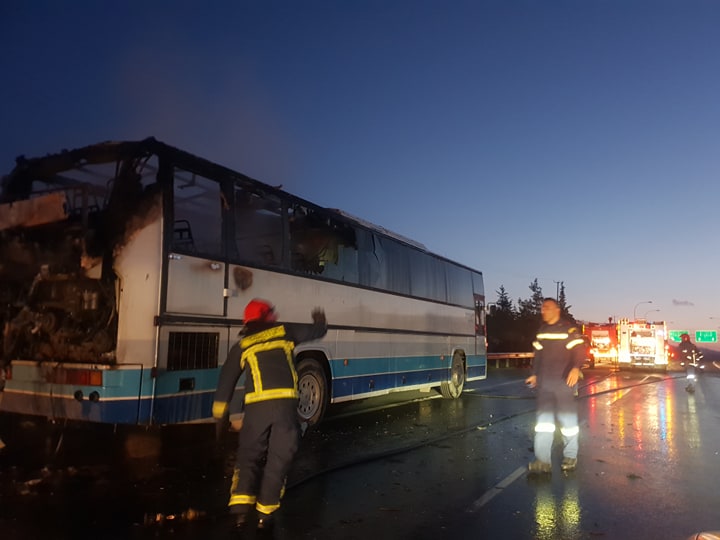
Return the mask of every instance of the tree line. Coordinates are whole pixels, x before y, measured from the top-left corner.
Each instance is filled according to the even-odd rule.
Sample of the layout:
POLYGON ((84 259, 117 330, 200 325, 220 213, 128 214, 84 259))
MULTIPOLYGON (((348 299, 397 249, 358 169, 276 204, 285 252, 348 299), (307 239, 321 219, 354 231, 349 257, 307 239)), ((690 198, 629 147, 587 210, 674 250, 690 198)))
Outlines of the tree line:
MULTIPOLYGON (((532 352, 532 342, 542 321, 541 316, 541 308, 544 296, 537 278, 530 283, 529 288, 532 294, 528 299, 519 298, 515 305, 502 284, 496 292, 498 298, 496 302, 488 304, 487 325, 488 352, 532 352)), ((570 311, 570 306, 567 302, 564 283, 560 281, 556 298, 561 309, 562 317, 571 322, 576 322, 570 311)))

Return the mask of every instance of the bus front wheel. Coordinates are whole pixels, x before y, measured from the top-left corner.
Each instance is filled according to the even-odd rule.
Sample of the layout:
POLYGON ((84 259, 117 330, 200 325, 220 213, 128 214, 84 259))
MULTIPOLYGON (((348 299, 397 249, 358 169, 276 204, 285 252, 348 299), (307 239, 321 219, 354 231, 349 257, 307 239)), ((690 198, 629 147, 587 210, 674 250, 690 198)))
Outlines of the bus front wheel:
POLYGON ((328 399, 328 385, 324 370, 318 361, 313 358, 307 358, 300 361, 297 368, 299 396, 298 413, 301 422, 306 422, 311 426, 318 424, 324 415, 328 399))
POLYGON ((441 395, 446 398, 456 399, 460 396, 463 390, 465 381, 465 367, 463 358, 460 353, 455 353, 453 357, 452 362, 449 380, 442 382, 440 387, 441 395))

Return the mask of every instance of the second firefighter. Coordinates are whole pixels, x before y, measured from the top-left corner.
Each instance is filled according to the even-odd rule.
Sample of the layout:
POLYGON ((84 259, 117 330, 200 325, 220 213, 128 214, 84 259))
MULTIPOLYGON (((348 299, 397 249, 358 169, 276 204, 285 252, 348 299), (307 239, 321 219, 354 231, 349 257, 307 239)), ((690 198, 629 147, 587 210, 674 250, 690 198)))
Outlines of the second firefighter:
POLYGON ((585 359, 585 349, 582 337, 577 328, 561 318, 561 309, 556 300, 551 298, 545 298, 542 304, 541 313, 544 324, 540 328, 533 343, 535 353, 533 366, 534 374, 527 378, 526 383, 532 387, 537 387, 537 407, 534 446, 536 460, 529 464, 530 473, 550 473, 552 469, 551 462, 552 447, 557 423, 560 427, 563 443, 563 457, 561 468, 566 471, 575 469, 577 462, 579 430, 577 408, 573 389, 580 377, 580 369, 585 359))

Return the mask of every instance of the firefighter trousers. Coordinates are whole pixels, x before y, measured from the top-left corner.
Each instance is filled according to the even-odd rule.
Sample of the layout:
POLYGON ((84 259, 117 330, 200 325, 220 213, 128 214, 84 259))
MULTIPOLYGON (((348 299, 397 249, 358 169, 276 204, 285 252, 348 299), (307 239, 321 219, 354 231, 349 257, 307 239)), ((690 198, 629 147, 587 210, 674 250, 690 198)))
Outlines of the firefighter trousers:
POLYGON ((270 514, 279 508, 286 477, 299 444, 300 430, 297 415, 297 399, 275 399, 245 405, 243 424, 239 433, 237 455, 230 496, 229 506, 232 513, 245 513, 254 505, 259 512, 270 514))
POLYGON ((536 459, 546 463, 551 463, 551 456, 556 424, 559 424, 563 442, 563 457, 577 459, 579 430, 577 408, 572 389, 565 386, 538 391, 534 446, 536 459))

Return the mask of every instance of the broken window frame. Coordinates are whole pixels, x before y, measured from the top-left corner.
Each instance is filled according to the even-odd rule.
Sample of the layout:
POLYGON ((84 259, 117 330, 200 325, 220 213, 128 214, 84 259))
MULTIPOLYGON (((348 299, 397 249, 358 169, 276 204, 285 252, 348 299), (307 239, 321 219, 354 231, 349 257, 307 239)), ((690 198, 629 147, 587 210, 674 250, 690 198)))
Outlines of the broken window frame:
POLYGON ((226 256, 224 226, 228 205, 225 199, 222 182, 189 169, 175 165, 173 169, 172 189, 173 195, 172 217, 173 233, 170 251, 213 258, 221 258, 226 256))

